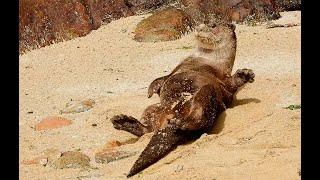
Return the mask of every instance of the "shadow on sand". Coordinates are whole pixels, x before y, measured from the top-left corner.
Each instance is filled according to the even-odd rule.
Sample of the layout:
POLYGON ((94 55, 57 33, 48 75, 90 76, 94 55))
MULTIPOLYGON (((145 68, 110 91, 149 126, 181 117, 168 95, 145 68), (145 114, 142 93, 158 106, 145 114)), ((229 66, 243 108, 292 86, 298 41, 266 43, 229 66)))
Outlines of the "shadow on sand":
MULTIPOLYGON (((224 126, 224 124, 226 116, 226 111, 223 111, 216 120, 214 124, 213 123, 213 128, 207 133, 209 134, 218 134, 223 130, 224 126)), ((236 98, 233 102, 231 106, 231 108, 242 105, 252 103, 260 103, 261 101, 261 100, 254 98, 245 98, 247 99, 243 99, 237 100, 236 98)))

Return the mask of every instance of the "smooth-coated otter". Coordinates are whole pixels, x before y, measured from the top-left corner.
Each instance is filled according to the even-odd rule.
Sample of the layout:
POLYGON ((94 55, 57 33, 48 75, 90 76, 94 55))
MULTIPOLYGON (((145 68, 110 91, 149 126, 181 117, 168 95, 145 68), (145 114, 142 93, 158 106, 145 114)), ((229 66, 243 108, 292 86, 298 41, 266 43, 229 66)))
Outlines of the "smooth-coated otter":
POLYGON ((149 143, 131 169, 127 177, 132 176, 153 164, 168 153, 178 145, 192 138, 209 130, 220 113, 230 106, 234 96, 238 89, 246 83, 254 81, 254 74, 252 70, 248 69, 238 69, 235 74, 231 76, 231 73, 235 58, 236 50, 236 42, 235 25, 231 24, 216 24, 209 26, 202 24, 196 28, 195 37, 197 44, 196 52, 192 55, 182 61, 169 75, 155 79, 150 85, 148 89, 148 97, 150 97, 155 93, 159 95, 161 102, 147 107, 144 111, 140 122, 131 116, 121 115, 114 116, 111 120, 115 128, 119 130, 124 130, 137 136, 141 136, 146 133, 155 132, 149 143))

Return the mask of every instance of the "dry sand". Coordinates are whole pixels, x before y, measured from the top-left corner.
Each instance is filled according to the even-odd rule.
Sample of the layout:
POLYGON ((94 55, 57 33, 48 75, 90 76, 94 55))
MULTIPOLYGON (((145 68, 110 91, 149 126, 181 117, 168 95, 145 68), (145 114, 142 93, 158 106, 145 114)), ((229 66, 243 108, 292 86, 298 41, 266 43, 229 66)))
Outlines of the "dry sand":
MULTIPOLYGON (((146 88, 153 79, 167 74, 185 57, 191 54, 193 50, 185 47, 195 46, 192 32, 178 40, 170 42, 148 43, 139 43, 132 40, 135 25, 149 15, 141 15, 121 19, 107 24, 85 36, 32 51, 19 57, 19 98, 19 131, 19 175, 21 179, 124 179, 138 155, 106 164, 98 164, 94 162, 94 152, 111 139, 124 140, 135 137, 126 132, 115 130, 109 120, 113 115, 121 113, 139 117, 146 106, 158 101, 158 97, 147 98, 146 88), (55 169, 38 165, 23 165, 22 160, 32 158, 49 148, 66 151, 79 149, 91 157, 91 165, 98 168, 89 170, 73 169, 55 169), (93 109, 81 113, 60 115, 59 112, 70 99, 80 100, 86 98, 91 98, 97 101, 93 109), (72 125, 48 131, 35 131, 34 127, 42 118, 56 115, 71 119, 72 125), (94 122, 98 127, 91 127, 94 122), (33 114, 27 113, 33 110, 33 114)), ((220 117, 217 125, 209 135, 204 135, 195 142, 179 147, 167 156, 131 179, 238 179, 279 179, 284 180, 300 179, 299 173, 301 162, 301 132, 301 110, 283 109, 292 104, 300 104, 301 100, 301 61, 300 26, 267 29, 262 25, 252 27, 237 25, 238 46, 234 71, 239 68, 252 68, 256 75, 255 82, 244 87, 238 94, 233 107, 225 111, 220 117)), ((300 23, 300 12, 285 12, 278 23, 300 23)), ((144 136, 138 142, 119 148, 141 152, 148 142, 149 136, 144 136)))

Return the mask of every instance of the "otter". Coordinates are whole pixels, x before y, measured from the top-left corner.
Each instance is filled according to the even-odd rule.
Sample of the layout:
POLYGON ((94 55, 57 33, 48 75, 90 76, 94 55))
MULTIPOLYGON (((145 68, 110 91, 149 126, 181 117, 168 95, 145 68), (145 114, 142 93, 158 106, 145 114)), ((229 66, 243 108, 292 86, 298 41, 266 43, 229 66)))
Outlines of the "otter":
POLYGON ((150 85, 148 89, 148 96, 149 98, 156 94, 160 97, 160 102, 147 107, 143 113, 140 122, 133 117, 121 114, 114 116, 111 120, 115 129, 127 131, 139 137, 147 133, 154 132, 147 146, 140 155, 126 177, 130 177, 138 173, 153 164, 166 155, 180 144, 184 143, 189 140, 199 137, 202 133, 207 132, 212 128, 215 121, 218 117, 220 113, 230 106, 235 95, 238 90, 247 83, 253 83, 255 75, 251 69, 239 69, 232 76, 231 74, 235 58, 237 41, 235 31, 235 24, 222 23, 218 24, 207 25, 201 24, 195 28, 195 37, 197 45, 194 53, 185 59, 168 75, 155 79, 150 85))

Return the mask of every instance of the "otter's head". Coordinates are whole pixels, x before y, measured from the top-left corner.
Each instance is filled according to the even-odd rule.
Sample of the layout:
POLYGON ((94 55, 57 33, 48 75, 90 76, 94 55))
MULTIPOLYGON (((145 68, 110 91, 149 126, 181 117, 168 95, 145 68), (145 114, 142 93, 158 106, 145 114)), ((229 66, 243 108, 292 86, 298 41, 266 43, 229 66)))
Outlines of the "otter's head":
POLYGON ((195 36, 198 47, 204 49, 210 50, 214 50, 223 48, 227 46, 234 46, 236 42, 235 29, 235 25, 233 24, 229 24, 225 23, 227 24, 216 24, 208 25, 202 24, 196 27, 195 30, 195 36))

